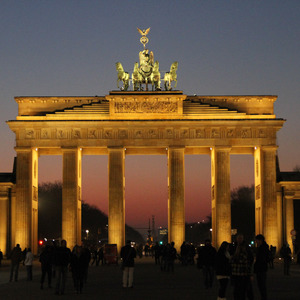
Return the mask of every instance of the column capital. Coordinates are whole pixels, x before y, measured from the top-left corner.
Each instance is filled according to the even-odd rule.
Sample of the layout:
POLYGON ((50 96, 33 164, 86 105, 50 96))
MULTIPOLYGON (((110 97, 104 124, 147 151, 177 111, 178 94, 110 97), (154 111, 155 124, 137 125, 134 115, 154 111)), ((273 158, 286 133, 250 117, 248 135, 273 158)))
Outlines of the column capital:
POLYGON ((125 150, 125 147, 123 146, 108 146, 107 149, 110 150, 125 150))
POLYGON ((211 150, 220 151, 226 151, 230 152, 232 148, 233 147, 227 146, 215 146, 211 148, 213 149, 211 150))
POLYGON ((82 151, 82 148, 80 147, 75 147, 69 146, 71 147, 61 147, 62 152, 69 152, 78 151, 82 151))
POLYGON ((277 145, 261 145, 263 146, 258 146, 254 147, 254 151, 260 150, 263 151, 275 151, 279 148, 278 147, 277 145))
POLYGON ((38 148, 36 147, 14 147, 14 150, 17 152, 25 152, 38 151, 38 148))
POLYGON ((262 146, 260 147, 262 151, 275 151, 279 148, 278 147, 277 145, 265 145, 267 146, 262 146))
POLYGON ((169 144, 168 149, 175 149, 173 150, 180 149, 185 149, 185 146, 183 145, 170 145, 169 144))

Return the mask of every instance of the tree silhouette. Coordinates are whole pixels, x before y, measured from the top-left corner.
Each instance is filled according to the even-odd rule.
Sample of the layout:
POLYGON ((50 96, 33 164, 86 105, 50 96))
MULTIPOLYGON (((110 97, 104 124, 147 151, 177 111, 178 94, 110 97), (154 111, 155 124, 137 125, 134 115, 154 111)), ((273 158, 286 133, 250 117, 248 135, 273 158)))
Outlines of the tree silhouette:
POLYGON ((255 204, 254 185, 250 186, 241 186, 232 190, 231 193, 231 215, 232 229, 237 229, 237 232, 244 235, 245 238, 248 242, 254 239, 255 233, 255 204))
MULTIPOLYGON (((43 239, 45 237, 53 239, 57 239, 61 237, 62 221, 62 182, 58 181, 53 182, 40 183, 38 192, 39 196, 38 206, 39 210, 38 225, 39 239, 43 239)), ((82 201, 82 239, 88 239, 90 243, 98 244, 100 240, 108 240, 108 216, 95 206, 94 206, 82 201), (85 230, 89 231, 88 236, 85 230)), ((125 225, 126 238, 137 242, 138 243, 143 243, 144 241, 143 237, 139 233, 129 226, 125 225)))

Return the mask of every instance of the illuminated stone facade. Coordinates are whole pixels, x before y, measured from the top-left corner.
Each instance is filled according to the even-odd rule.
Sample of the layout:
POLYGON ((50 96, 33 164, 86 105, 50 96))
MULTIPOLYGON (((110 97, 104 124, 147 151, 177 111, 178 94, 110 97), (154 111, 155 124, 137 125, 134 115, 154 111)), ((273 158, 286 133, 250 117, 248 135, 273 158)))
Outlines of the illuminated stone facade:
POLYGON ((22 248, 30 246, 37 251, 37 217, 38 157, 42 155, 63 155, 63 219, 62 238, 66 239, 70 248, 81 241, 81 159, 83 155, 108 155, 109 201, 109 243, 118 243, 118 250, 125 243, 125 155, 145 154, 164 155, 168 158, 169 218, 169 241, 174 241, 177 249, 185 239, 184 178, 184 155, 209 155, 211 160, 212 238, 214 246, 219 246, 223 240, 231 241, 230 182, 230 155, 239 154, 250 154, 254 157, 256 200, 256 233, 261 233, 265 235, 269 244, 280 246, 277 219, 276 176, 276 133, 283 126, 284 120, 275 117, 273 107, 277 96, 186 96, 181 91, 151 92, 133 92, 115 91, 104 97, 15 97, 19 107, 17 119, 7 122, 12 131, 16 134, 17 172, 15 226, 12 240, 21 244, 22 248))

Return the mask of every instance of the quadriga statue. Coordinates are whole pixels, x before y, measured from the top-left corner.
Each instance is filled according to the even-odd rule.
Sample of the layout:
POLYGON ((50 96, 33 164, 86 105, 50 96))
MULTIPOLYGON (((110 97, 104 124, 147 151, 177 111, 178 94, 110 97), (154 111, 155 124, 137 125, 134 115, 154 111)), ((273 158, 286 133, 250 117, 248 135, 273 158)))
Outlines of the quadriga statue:
POLYGON ((161 90, 161 76, 159 70, 159 62, 157 61, 155 61, 152 72, 150 76, 150 80, 152 85, 152 92, 154 88, 154 90, 159 91, 161 90))
POLYGON ((116 69, 118 73, 117 83, 117 87, 121 89, 121 90, 127 91, 129 86, 129 73, 124 71, 122 64, 119 62, 117 62, 116 65, 116 69), (119 86, 119 82, 122 81, 123 83, 123 87, 121 88, 119 86))
POLYGON ((176 88, 177 84, 177 76, 176 72, 178 68, 178 63, 177 61, 173 63, 172 64, 170 68, 170 72, 166 72, 164 78, 164 80, 165 90, 170 91, 168 90, 172 90, 171 82, 174 81, 175 81, 174 88, 176 88))

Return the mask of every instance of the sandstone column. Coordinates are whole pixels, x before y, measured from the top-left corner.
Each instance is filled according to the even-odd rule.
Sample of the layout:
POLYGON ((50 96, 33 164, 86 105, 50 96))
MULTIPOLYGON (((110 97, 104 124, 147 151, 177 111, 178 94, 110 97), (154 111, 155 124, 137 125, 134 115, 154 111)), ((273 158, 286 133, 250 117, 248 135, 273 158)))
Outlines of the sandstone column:
POLYGON ((108 150, 109 157, 108 158, 108 166, 109 188, 109 205, 108 228, 108 239, 110 244, 117 244, 118 252, 119 254, 121 248, 125 243, 125 162, 125 152, 124 148, 120 147, 109 147, 108 150))
POLYGON ((12 238, 16 243, 20 244, 21 248, 31 247, 34 254, 37 254, 38 246, 38 149, 34 148, 16 148, 17 156, 16 186, 16 192, 15 215, 13 219, 15 219, 15 225, 14 223, 15 232, 12 232, 13 237, 12 238))
POLYGON ((291 232, 294 228, 294 211, 293 200, 293 196, 287 195, 284 196, 285 208, 285 221, 286 227, 285 225, 286 230, 285 235, 286 239, 285 243, 286 241, 290 246, 290 247, 293 252, 293 242, 291 234, 291 232))
POLYGON ((184 157, 184 147, 169 147, 168 152, 168 188, 169 192, 168 207, 168 241, 170 242, 174 241, 176 249, 180 249, 181 245, 185 239, 185 203, 184 199, 185 195, 185 180, 184 157))
POLYGON ((256 234, 262 234, 265 236, 267 244, 278 247, 279 243, 278 239, 277 208, 276 181, 276 154, 277 146, 264 146, 262 147, 256 147, 254 154, 255 166, 255 230, 256 234))
POLYGON ((223 241, 231 242, 231 209, 230 186, 230 152, 231 148, 227 147, 214 147, 211 152, 211 181, 212 189, 211 187, 212 210, 212 242, 215 247, 219 247, 223 241))
POLYGON ((63 182, 62 205, 62 238, 67 241, 67 246, 72 249, 75 245, 81 243, 81 164, 82 152, 80 148, 63 148, 63 182))

